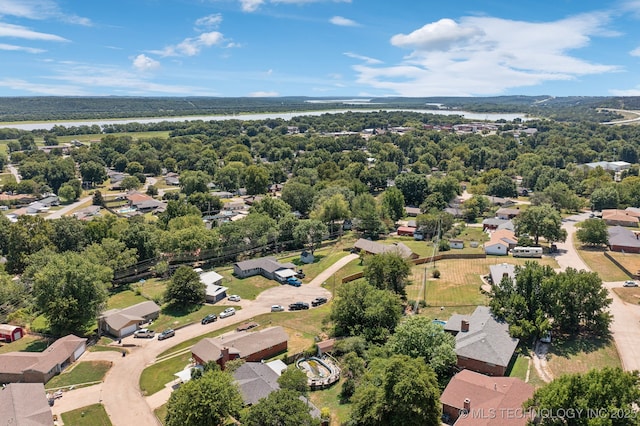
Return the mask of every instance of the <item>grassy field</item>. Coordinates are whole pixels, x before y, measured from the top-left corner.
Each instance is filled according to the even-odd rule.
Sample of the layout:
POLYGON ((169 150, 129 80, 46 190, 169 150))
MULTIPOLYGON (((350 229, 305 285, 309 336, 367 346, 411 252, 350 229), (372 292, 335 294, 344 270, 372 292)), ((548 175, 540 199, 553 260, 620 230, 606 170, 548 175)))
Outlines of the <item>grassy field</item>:
POLYGON ((640 287, 619 287, 611 289, 625 302, 636 305, 640 303, 640 287))
POLYGON ((122 309, 136 304, 148 300, 141 295, 137 295, 133 290, 124 289, 123 290, 113 293, 109 298, 107 302, 107 309, 122 309))
POLYGON ((509 372, 508 376, 518 378, 531 384, 536 388, 542 387, 545 383, 538 375, 535 368, 530 360, 530 358, 525 348, 519 347, 516 351, 516 359, 509 372), (528 382, 527 379, 527 372, 528 374, 528 382))
POLYGON ((271 280, 259 275, 241 279, 234 276, 233 273, 233 267, 216 271, 223 276, 223 286, 228 287, 227 295, 236 294, 244 299, 253 300, 263 291, 269 288, 280 286, 280 284, 274 280, 271 280))
MULTIPOLYGON (((229 306, 223 306, 201 305, 202 306, 190 309, 185 309, 169 307, 164 307, 161 311, 159 318, 152 323, 150 327, 159 332, 168 328, 178 328, 195 322, 199 323, 204 316, 213 313, 218 314, 229 306)), ((240 310, 240 306, 234 306, 236 310, 240 310)))
POLYGON ((574 243, 575 248, 577 249, 580 256, 587 265, 592 271, 597 272, 603 281, 622 281, 628 279, 628 277, 624 272, 603 255, 604 249, 583 248, 579 243, 577 244, 574 243))
POLYGON ((563 374, 582 373, 594 368, 615 367, 621 367, 621 363, 614 343, 612 339, 589 337, 580 337, 569 340, 564 340, 560 337, 554 339, 548 355, 548 366, 556 377, 563 374))
POLYGON ((608 254, 612 257, 632 273, 636 273, 640 272, 640 254, 629 253, 625 253, 609 251, 608 254))
POLYGON ((107 372, 111 368, 112 363, 108 361, 90 361, 88 362, 79 362, 73 365, 72 368, 51 379, 47 384, 46 389, 53 389, 86 383, 102 381, 107 372))
POLYGON ((146 395, 151 395, 163 389, 166 384, 176 379, 175 375, 173 374, 184 369, 189 363, 191 356, 191 352, 187 351, 187 352, 154 364, 148 367, 143 371, 139 381, 141 391, 146 395))
POLYGON ((14 342, 0 345, 0 354, 4 353, 13 352, 40 352, 44 351, 50 342, 46 339, 37 336, 29 335, 25 335, 24 337, 14 342))
POLYGON ((111 426, 112 424, 102 404, 95 404, 85 407, 84 407, 61 414, 61 417, 64 424, 70 426, 111 426))
POLYGON ((340 398, 339 397, 344 379, 341 379, 340 381, 328 389, 310 392, 309 394, 309 398, 314 405, 320 410, 324 407, 329 407, 331 410, 331 420, 330 424, 337 425, 345 424, 349 420, 351 403, 343 404, 339 402, 340 398))

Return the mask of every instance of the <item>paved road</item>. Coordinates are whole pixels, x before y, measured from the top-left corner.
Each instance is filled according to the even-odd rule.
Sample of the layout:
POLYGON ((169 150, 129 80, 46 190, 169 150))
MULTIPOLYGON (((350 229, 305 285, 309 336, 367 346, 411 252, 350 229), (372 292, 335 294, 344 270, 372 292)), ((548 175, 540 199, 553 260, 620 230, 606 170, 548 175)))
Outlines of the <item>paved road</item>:
MULTIPOLYGON (((102 354, 114 363, 102 384, 69 392, 53 406, 53 413, 60 413, 98 402, 100 396, 107 412, 114 426, 157 426, 158 424, 152 409, 163 404, 168 398, 171 392, 165 391, 146 399, 142 394, 139 387, 139 378, 144 368, 153 363, 159 354, 182 342, 201 335, 230 325, 247 321, 258 315, 270 312, 271 305, 276 304, 286 305, 299 300, 309 301, 316 297, 331 297, 331 293, 321 286, 329 277, 354 259, 358 259, 358 255, 350 254, 334 263, 309 283, 297 288, 286 285, 271 288, 261 293, 255 301, 244 300, 239 303, 242 307, 234 316, 205 325, 195 324, 178 330, 175 337, 168 340, 124 338, 121 343, 129 348, 130 352, 125 358, 116 353, 104 352, 89 353, 80 360, 101 359, 102 354)), ((222 304, 233 304, 225 300, 222 304)))
POLYGON ((14 176, 17 183, 20 183, 21 179, 20 175, 17 169, 11 164, 7 166, 7 167, 10 172, 14 176))
MULTIPOLYGON (((613 300, 610 309, 613 319, 610 329, 620 357, 623 368, 627 371, 640 370, 640 306, 626 303, 613 292, 611 288, 621 287, 624 282, 606 282, 606 277, 602 277, 604 285, 609 291, 609 297, 613 300)), ((573 245, 573 238, 576 224, 588 218, 588 213, 581 214, 572 216, 563 220, 563 228, 567 230, 568 237, 566 242, 557 244, 560 254, 555 257, 563 271, 568 267, 590 271, 588 267, 582 260, 573 245)))

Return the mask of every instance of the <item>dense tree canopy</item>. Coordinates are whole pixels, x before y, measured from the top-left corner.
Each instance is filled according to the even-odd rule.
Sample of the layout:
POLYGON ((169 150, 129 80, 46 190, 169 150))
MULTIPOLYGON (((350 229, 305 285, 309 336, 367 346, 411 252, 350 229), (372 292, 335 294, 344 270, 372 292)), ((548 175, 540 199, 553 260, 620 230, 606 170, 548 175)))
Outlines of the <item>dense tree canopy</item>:
POLYGON ((608 228, 606 223, 603 219, 592 218, 580 223, 576 233, 577 238, 581 243, 589 245, 607 245, 609 237, 608 232, 608 228))
POLYGON ((402 296, 405 296, 405 290, 411 271, 411 263, 398 253, 389 252, 365 257, 364 277, 370 284, 379 289, 386 289, 394 292, 402 296))
POLYGON ((543 237, 549 242, 565 241, 566 237, 566 232, 562 227, 561 217, 558 211, 548 204, 544 204, 537 206, 532 206, 525 210, 519 215, 514 220, 518 234, 528 233, 532 238, 537 246, 539 243, 539 238, 543 237))
POLYGON ((194 271, 192 267, 182 265, 176 270, 167 286, 164 298, 167 303, 178 306, 186 306, 204 303, 205 299, 206 285, 200 281, 198 273, 194 271))
POLYGON ((267 425, 290 426, 318 426, 321 422, 310 415, 310 406, 299 398, 299 394, 294 391, 286 389, 282 389, 273 392, 248 409, 247 413, 242 418, 242 424, 249 426, 262 426, 267 425))

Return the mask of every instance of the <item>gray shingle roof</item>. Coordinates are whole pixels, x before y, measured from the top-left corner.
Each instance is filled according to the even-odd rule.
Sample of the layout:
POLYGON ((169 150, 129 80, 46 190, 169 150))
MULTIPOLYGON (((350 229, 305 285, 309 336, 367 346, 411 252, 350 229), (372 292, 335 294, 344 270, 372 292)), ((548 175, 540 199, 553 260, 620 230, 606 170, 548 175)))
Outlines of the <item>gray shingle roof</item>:
POLYGON ((273 257, 264 257, 262 258, 254 259, 238 262, 236 264, 241 270, 262 269, 267 272, 272 273, 280 269, 294 269, 297 267, 292 263, 280 263, 273 257))
POLYGON ((400 242, 388 245, 386 245, 376 242, 360 238, 354 245, 354 248, 373 254, 379 254, 392 252, 400 255, 405 258, 411 257, 413 253, 411 249, 404 244, 400 242))
POLYGON ((611 246, 634 247, 640 247, 640 239, 637 238, 635 233, 632 231, 620 226, 608 227, 609 245, 611 246))
POLYGON ((494 284, 499 284, 505 274, 513 280, 515 280, 515 265, 506 263, 490 265, 490 274, 494 284))
POLYGON ((132 321, 143 321, 145 316, 153 314, 160 311, 160 307, 152 301, 145 301, 124 309, 113 309, 102 313, 101 317, 113 330, 119 330, 128 324, 132 321))
POLYGON ((456 336, 456 354, 463 357, 497 365, 507 367, 518 344, 519 340, 515 338, 510 337, 507 322, 496 320, 491 313, 489 307, 479 305, 469 319, 469 332, 459 332, 456 336))
POLYGON ((0 391, 0 418, 3 424, 12 425, 38 426, 43 425, 49 426, 53 424, 52 413, 47 400, 43 383, 10 383, 0 391))

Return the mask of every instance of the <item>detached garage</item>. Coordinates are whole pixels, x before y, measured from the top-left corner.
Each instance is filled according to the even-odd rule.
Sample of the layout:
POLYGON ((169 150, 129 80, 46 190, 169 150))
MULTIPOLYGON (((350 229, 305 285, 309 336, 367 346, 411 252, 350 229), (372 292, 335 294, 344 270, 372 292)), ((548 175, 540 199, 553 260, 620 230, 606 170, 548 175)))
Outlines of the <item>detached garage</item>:
POLYGON ((24 331, 21 327, 7 324, 0 324, 0 341, 8 342, 9 343, 20 339, 25 335, 24 331))

